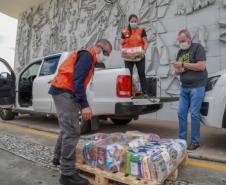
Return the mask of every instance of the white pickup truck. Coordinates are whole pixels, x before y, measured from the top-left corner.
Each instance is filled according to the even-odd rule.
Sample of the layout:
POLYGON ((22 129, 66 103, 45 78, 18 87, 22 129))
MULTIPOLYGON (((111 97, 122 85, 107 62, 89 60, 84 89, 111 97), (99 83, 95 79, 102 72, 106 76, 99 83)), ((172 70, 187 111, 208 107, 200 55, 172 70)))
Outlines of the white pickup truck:
POLYGON ((206 87, 206 91, 205 98, 202 105, 201 112, 202 117, 202 121, 206 126, 218 128, 226 128, 226 70, 223 70, 209 76, 208 82, 206 87))
MULTIPOLYGON (((64 53, 56 54, 38 59, 27 65, 19 74, 15 75, 15 74, 9 65, 5 60, 0 58, 0 115, 3 120, 9 120, 14 119, 15 115, 26 113, 33 114, 56 115, 56 110, 52 98, 48 93, 51 81, 57 73, 60 64, 65 60, 69 53, 65 51, 64 53)), ((106 119, 110 118, 115 124, 127 124, 133 119, 138 119, 139 115, 155 112, 162 108, 162 103, 159 98, 153 97, 144 98, 134 97, 131 96, 130 73, 128 69, 123 68, 111 69, 106 69, 98 66, 95 70, 94 75, 87 88, 87 95, 88 101, 92 109, 94 117, 90 122, 81 121, 81 132, 84 133, 93 129, 97 128, 98 119, 106 119)), ((149 87, 149 94, 156 96, 156 88, 153 88, 153 79, 156 85, 158 79, 154 77, 147 80, 147 81, 152 83, 149 87)))

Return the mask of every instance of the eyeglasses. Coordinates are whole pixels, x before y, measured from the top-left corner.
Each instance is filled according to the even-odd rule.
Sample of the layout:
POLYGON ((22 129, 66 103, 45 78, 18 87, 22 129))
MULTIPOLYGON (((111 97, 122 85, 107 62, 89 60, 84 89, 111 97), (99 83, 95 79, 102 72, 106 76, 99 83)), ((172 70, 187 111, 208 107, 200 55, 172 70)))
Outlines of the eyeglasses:
POLYGON ((102 51, 104 56, 109 56, 109 54, 106 50, 101 47, 102 51))

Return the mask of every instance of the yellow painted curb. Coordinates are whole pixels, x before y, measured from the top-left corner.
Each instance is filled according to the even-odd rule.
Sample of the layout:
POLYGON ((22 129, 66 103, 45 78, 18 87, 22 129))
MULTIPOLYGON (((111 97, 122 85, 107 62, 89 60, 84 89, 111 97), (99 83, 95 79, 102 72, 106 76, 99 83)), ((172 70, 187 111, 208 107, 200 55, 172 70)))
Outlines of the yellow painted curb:
POLYGON ((39 131, 34 129, 28 128, 23 127, 15 125, 16 124, 10 124, 2 122, 0 122, 0 125, 6 128, 10 128, 14 129, 18 131, 30 133, 36 135, 42 136, 47 138, 54 139, 58 138, 58 135, 56 134, 43 131, 39 131))
POLYGON ((196 161, 189 159, 187 163, 188 165, 202 168, 211 169, 221 171, 226 171, 226 166, 213 164, 212 163, 208 163, 204 162, 196 161))

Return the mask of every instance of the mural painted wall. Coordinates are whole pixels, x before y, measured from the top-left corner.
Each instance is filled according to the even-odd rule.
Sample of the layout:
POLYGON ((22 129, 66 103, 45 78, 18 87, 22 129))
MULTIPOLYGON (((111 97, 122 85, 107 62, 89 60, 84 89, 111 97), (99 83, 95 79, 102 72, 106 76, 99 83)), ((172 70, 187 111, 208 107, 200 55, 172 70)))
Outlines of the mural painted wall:
MULTIPOLYGON (((178 49, 177 41, 177 35, 180 30, 187 27, 191 32, 193 36, 193 40, 200 43, 205 47, 208 60, 207 67, 210 74, 226 68, 226 0, 49 0, 44 3, 30 9, 22 13, 19 19, 17 38, 15 62, 15 70, 19 71, 22 67, 36 58, 47 55, 64 51, 69 51, 76 48, 93 46, 96 41, 102 38, 108 38, 113 45, 114 50, 109 60, 106 64, 109 67, 123 67, 124 65, 120 56, 119 45, 121 34, 121 30, 127 26, 127 20, 129 15, 133 13, 137 14, 140 19, 140 26, 146 29, 150 46, 146 55, 146 75, 158 75, 161 80, 161 86, 160 88, 161 96, 171 96, 178 95, 179 84, 179 80, 170 64, 171 61, 175 60, 178 49)), ((164 109, 155 114, 150 115, 151 118, 162 118, 172 120, 176 120, 176 103, 165 104, 164 109)))

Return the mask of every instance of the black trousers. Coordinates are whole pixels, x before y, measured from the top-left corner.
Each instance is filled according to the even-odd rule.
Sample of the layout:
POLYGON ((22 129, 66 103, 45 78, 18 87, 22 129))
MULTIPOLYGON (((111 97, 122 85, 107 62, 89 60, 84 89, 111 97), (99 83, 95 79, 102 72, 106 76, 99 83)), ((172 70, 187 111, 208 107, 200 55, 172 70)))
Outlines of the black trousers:
POLYGON ((146 84, 145 69, 145 57, 140 61, 135 61, 137 62, 131 61, 125 61, 125 67, 129 69, 132 77, 133 73, 134 64, 135 65, 136 65, 138 73, 140 80, 142 92, 145 93, 146 91, 146 84))

